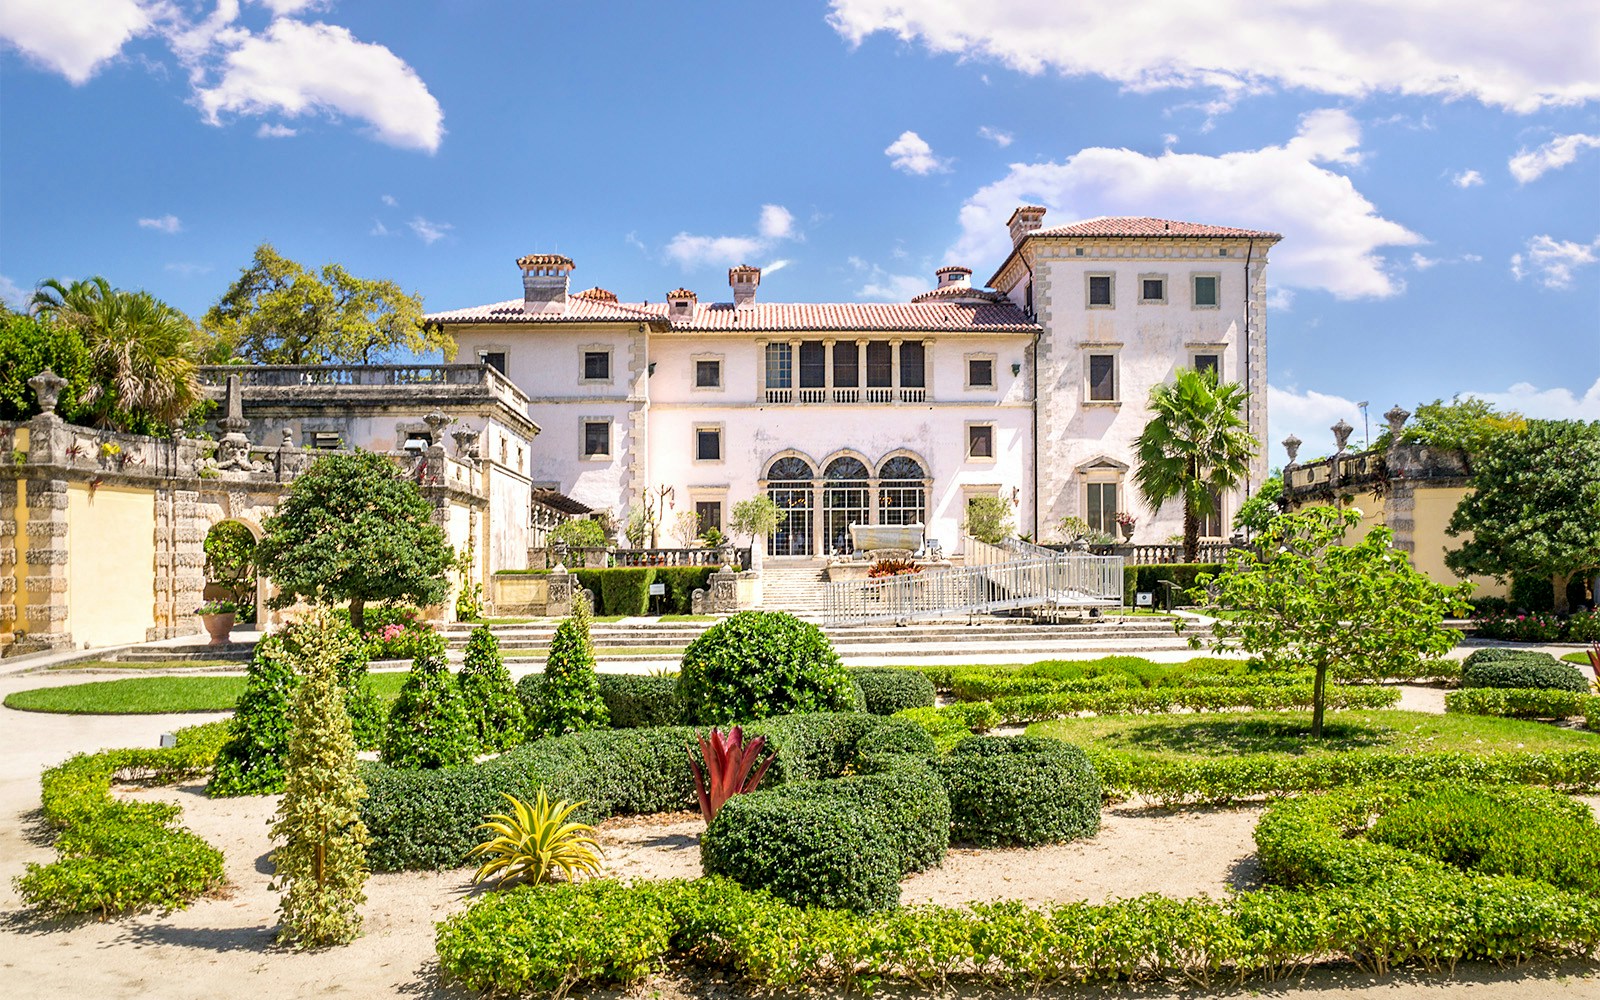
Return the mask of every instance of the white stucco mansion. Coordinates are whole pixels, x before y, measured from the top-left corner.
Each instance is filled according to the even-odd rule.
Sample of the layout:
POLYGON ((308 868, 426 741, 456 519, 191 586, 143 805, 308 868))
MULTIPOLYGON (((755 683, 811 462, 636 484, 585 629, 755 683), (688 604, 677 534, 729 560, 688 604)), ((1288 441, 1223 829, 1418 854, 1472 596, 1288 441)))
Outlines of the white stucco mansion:
MULTIPOLYGON (((765 492, 784 510, 783 522, 766 544, 769 557, 822 557, 847 547, 849 524, 926 524, 928 537, 957 552, 967 500, 988 493, 1014 504, 1017 530, 1048 541, 1062 516, 1077 515, 1110 534, 1118 510, 1137 516, 1136 542, 1161 542, 1182 529, 1177 503, 1157 512, 1144 509, 1133 486, 1134 441, 1148 420, 1148 391, 1180 367, 1210 368, 1249 389, 1248 422, 1258 440, 1266 433, 1266 263, 1279 234, 1148 218, 1103 218, 1043 229, 1044 208, 1024 205, 1008 220, 1013 249, 981 289, 966 266, 940 267, 935 287, 906 303, 780 303, 759 301, 760 269, 742 265, 729 270, 732 302, 703 302, 694 289, 676 288, 660 302, 625 303, 603 288, 569 292, 573 260, 548 253, 521 257, 522 298, 429 315, 458 342, 458 361, 492 364, 528 396, 528 417, 543 430, 529 458, 532 483, 621 515, 642 505, 648 490, 699 512, 705 525, 725 525, 732 503, 765 492)), ((1204 534, 1222 536, 1241 497, 1230 496, 1204 534)), ((1249 493, 1266 475, 1262 453, 1240 495, 1249 493)), ((482 449, 495 455, 492 429, 482 449)))

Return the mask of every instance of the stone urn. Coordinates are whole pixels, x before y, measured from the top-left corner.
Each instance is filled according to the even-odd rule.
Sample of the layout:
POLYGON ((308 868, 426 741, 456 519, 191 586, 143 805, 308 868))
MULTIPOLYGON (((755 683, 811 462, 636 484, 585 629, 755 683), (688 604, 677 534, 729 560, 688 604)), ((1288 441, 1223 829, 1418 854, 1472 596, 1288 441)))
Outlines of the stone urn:
POLYGON ((210 637, 210 646, 220 646, 227 645, 230 640, 230 634, 236 619, 236 612, 224 613, 200 613, 203 625, 210 637))
POLYGON ((1134 523, 1120 523, 1119 526, 1125 544, 1130 543, 1134 534, 1136 526, 1134 523))

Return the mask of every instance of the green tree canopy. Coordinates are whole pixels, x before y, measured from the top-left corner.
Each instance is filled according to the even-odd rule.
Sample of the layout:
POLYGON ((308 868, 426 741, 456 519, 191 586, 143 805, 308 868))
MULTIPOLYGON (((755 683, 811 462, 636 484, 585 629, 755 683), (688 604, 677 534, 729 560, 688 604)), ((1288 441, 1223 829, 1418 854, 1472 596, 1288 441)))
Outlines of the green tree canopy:
POLYGON ((1172 498, 1184 503, 1183 558, 1192 564, 1198 558, 1200 518, 1215 512, 1214 495, 1233 488, 1249 473, 1249 461, 1258 444, 1248 432, 1242 409, 1249 396, 1238 383, 1218 383, 1214 374, 1179 368, 1173 381, 1152 387, 1148 404, 1153 415, 1136 442, 1139 464, 1134 479, 1146 504, 1155 510, 1172 498))
POLYGON ((421 296, 405 293, 395 281, 357 278, 338 263, 330 263, 315 271, 280 255, 268 242, 257 247, 251 262, 202 320, 215 339, 214 360, 242 359, 253 363, 278 364, 376 363, 402 355, 438 350, 448 358, 454 354, 454 340, 439 330, 423 329, 421 296))
POLYGON ((1261 534, 1282 511, 1280 505, 1284 488, 1281 473, 1275 473, 1259 486, 1256 491, 1242 503, 1234 518, 1233 524, 1236 529, 1246 531, 1252 536, 1261 534))
POLYGON ((1412 676, 1423 658, 1438 658, 1454 646, 1460 634, 1441 625, 1446 614, 1465 612, 1470 583, 1451 588, 1433 582, 1410 566, 1405 555, 1392 547, 1392 530, 1374 527, 1358 544, 1343 545, 1344 538, 1362 521, 1357 510, 1315 506, 1274 518, 1251 548, 1235 550, 1224 572, 1212 579, 1200 578, 1208 586, 1202 611, 1228 613, 1213 623, 1214 650, 1244 651, 1258 656, 1268 670, 1314 672, 1312 738, 1322 737, 1327 675, 1376 678, 1391 675, 1412 676))
POLYGON ((755 536, 769 536, 776 529, 780 516, 780 512, 776 503, 768 496, 760 495, 735 503, 732 508, 729 523, 731 529, 753 541, 755 536))
POLYGON ((1549 578, 1554 590, 1556 612, 1568 611, 1567 585, 1572 576, 1600 571, 1600 422, 1529 420, 1523 433, 1503 435, 1474 459, 1471 490, 1455 509, 1446 530, 1454 538, 1471 534, 1458 549, 1446 552, 1446 564, 1458 573, 1491 575, 1499 579, 1518 576, 1549 578))
POLYGON ((317 605, 350 601, 351 624, 359 630, 364 626, 364 606, 367 602, 410 600, 422 606, 442 602, 448 590, 446 573, 454 564, 454 555, 442 529, 431 521, 432 507, 387 458, 371 453, 322 457, 294 483, 273 516, 266 518, 256 552, 257 565, 280 589, 271 606, 283 608, 302 598, 317 605))
POLYGON ((67 381, 59 399, 57 411, 65 420, 75 423, 91 422, 91 414, 83 400, 92 382, 87 349, 79 332, 45 316, 31 316, 10 311, 0 305, 0 420, 23 421, 38 415, 40 411, 35 393, 28 380, 48 368, 67 381))
MULTIPOLYGON (((1524 431, 1528 423, 1521 414, 1511 411, 1500 413, 1491 403, 1475 397, 1462 398, 1458 394, 1447 403, 1440 399, 1418 405, 1410 421, 1400 434, 1400 443, 1426 445, 1436 448, 1465 451, 1469 457, 1475 457, 1490 449, 1501 436, 1524 431)), ((1393 438, 1386 429, 1376 442, 1377 447, 1388 447, 1393 438)))

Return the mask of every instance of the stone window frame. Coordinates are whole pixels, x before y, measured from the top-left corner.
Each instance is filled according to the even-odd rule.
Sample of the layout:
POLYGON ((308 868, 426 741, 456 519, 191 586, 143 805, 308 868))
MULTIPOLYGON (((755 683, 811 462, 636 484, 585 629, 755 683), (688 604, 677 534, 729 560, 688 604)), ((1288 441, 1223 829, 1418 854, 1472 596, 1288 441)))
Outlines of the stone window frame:
POLYGON ((692 426, 692 464, 699 465, 720 465, 726 462, 726 435, 725 424, 721 422, 695 422, 692 426), (703 431, 714 431, 717 436, 718 457, 714 459, 702 459, 699 454, 699 446, 700 436, 703 431))
POLYGON ((1121 372, 1120 353, 1124 345, 1120 343, 1104 343, 1084 342, 1079 344, 1082 360, 1081 394, 1081 405, 1088 407, 1101 406, 1120 406, 1123 401, 1123 380, 1121 372), (1113 391, 1111 399, 1091 399, 1091 357, 1096 355, 1109 355, 1112 359, 1112 373, 1113 391))
POLYGON ((968 463, 984 464, 991 465, 996 463, 999 450, 997 424, 992 420, 964 421, 964 461, 968 463), (987 428, 989 432, 989 438, 990 456, 979 456, 972 453, 973 436, 972 431, 978 428, 987 428))
POLYGON ((579 443, 580 461, 609 463, 613 460, 615 449, 615 420, 612 416, 596 415, 592 416, 580 416, 579 421, 579 443), (587 453, 588 427, 593 424, 604 424, 607 429, 607 444, 605 453, 587 453))
POLYGON ((1116 486, 1117 509, 1111 512, 1110 529, 1096 528, 1117 536, 1115 514, 1128 509, 1129 499, 1127 479, 1131 467, 1105 456, 1101 456, 1079 466, 1074 470, 1080 483, 1078 493, 1081 503, 1081 515, 1085 521, 1089 522, 1089 492, 1091 486, 1111 484, 1116 486))
POLYGON ((1189 369, 1198 371, 1197 358, 1202 355, 1215 355, 1217 359, 1217 374, 1219 384, 1227 379, 1227 351, 1230 345, 1223 343, 1197 342, 1190 342, 1185 345, 1189 369))
POLYGON ((971 352, 963 354, 963 372, 964 390, 969 391, 993 391, 998 389, 998 360, 996 352, 971 352), (988 361, 990 366, 990 381, 986 383, 974 383, 971 379, 971 364, 975 361, 988 361))
POLYGON ((578 344, 578 384, 583 385, 611 385, 615 383, 616 367, 615 346, 607 343, 578 344), (607 376, 603 378, 586 378, 588 354, 601 352, 607 356, 607 376))
POLYGON ((504 356, 507 370, 499 373, 503 376, 509 378, 508 372, 512 353, 509 345, 497 343, 477 344, 473 348, 473 357, 477 359, 476 364, 489 364, 482 356, 486 354, 497 353, 504 356))
POLYGON ((1086 309, 1115 309, 1116 297, 1116 275, 1115 271, 1097 270, 1084 272, 1084 301, 1086 309), (1109 283, 1109 302, 1102 304, 1092 303, 1092 279, 1100 277, 1107 278, 1109 283))
POLYGON ((728 499, 732 488, 727 484, 714 484, 716 485, 690 486, 687 490, 690 510, 695 510, 699 504, 717 504, 721 510, 722 520, 721 532, 731 539, 732 533, 726 521, 729 515, 728 499))
POLYGON ((719 353, 693 353, 691 357, 691 391, 702 393, 716 393, 725 392, 727 387, 727 367, 725 354, 719 353), (698 383, 699 366, 701 362, 714 362, 717 367, 717 384, 710 386, 703 386, 698 383))
POLYGON ((1198 271, 1190 273, 1191 310, 1220 310, 1221 306, 1222 276, 1220 271, 1198 271), (1197 280, 1202 278, 1211 278, 1215 282, 1216 304, 1200 304, 1197 300, 1196 288, 1197 280))
POLYGON ((1170 293, 1170 281, 1166 273, 1149 272, 1138 275, 1138 304, 1143 305, 1163 305, 1168 304, 1170 293), (1146 298, 1145 293, 1146 281, 1160 280, 1162 284, 1162 294, 1160 298, 1146 298))

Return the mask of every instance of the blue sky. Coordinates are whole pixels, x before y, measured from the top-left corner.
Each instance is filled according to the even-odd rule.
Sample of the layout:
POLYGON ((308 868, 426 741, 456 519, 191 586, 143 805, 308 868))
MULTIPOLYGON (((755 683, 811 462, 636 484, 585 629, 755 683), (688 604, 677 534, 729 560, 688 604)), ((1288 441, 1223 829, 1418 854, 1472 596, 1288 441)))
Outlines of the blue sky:
POLYGON ((1446 0, 1299 5, 1260 2, 1138 3, 1096 9, 1050 1, 836 0, 831 3, 615 4, 114 0, 9 0, 0 11, 0 292, 15 302, 42 278, 102 274, 121 287, 146 288, 197 315, 218 297, 260 240, 307 264, 340 261, 357 274, 394 278, 441 310, 520 295, 516 255, 557 250, 577 260, 577 286, 603 285, 627 300, 658 299, 678 284, 724 299, 728 264, 764 265, 763 298, 798 301, 900 299, 931 285, 935 266, 962 262, 986 278, 1002 257, 1006 215, 1023 200, 1048 205, 1047 225, 1103 214, 1144 214, 1283 232, 1273 255, 1269 350, 1273 441, 1295 431, 1314 453, 1341 415, 1360 428, 1359 399, 1373 411, 1468 391, 1535 415, 1600 418, 1600 8, 1590 2, 1476 6, 1470 19, 1446 0))

